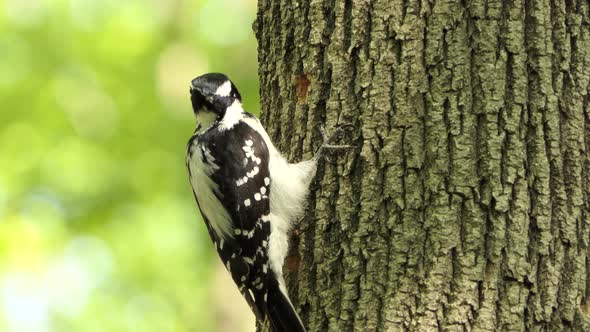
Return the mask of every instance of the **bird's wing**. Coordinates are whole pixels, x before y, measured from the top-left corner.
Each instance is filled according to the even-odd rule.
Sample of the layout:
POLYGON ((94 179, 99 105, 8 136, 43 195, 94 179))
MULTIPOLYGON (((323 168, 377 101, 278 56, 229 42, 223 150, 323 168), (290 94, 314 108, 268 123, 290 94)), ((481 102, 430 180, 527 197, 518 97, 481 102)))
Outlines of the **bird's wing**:
MULTIPOLYGON (((263 321, 266 310, 266 296, 269 272, 267 251, 270 233, 270 206, 269 199, 270 189, 269 152, 263 138, 249 126, 244 123, 239 123, 227 131, 210 130, 204 133, 200 140, 200 145, 202 162, 208 166, 209 188, 228 215, 219 217, 213 213, 203 213, 207 221, 209 231, 224 264, 259 319, 263 321), (229 224, 225 226, 214 226, 215 221, 211 219, 229 224), (225 227, 230 234, 223 233, 225 227)), ((204 211, 199 197, 208 195, 199 193, 199 183, 193 186, 201 211, 204 211)))

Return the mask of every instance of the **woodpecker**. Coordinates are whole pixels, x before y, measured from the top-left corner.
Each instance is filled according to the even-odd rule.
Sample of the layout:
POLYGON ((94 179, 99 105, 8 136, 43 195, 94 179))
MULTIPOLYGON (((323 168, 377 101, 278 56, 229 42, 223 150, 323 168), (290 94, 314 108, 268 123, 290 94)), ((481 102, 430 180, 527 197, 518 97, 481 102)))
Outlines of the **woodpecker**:
POLYGON ((328 149, 345 148, 349 146, 334 146, 329 144, 333 137, 327 138, 313 159, 297 163, 289 163, 274 146, 269 136, 257 118, 243 109, 239 91, 226 75, 218 73, 209 73, 193 79, 190 85, 190 96, 197 124, 195 132, 188 140, 186 162, 192 191, 210 236, 223 263, 259 321, 263 323, 268 320, 273 332, 305 332, 305 328, 288 295, 282 270, 288 247, 288 237, 293 225, 303 214, 310 184, 316 172, 317 164, 324 151, 328 149))

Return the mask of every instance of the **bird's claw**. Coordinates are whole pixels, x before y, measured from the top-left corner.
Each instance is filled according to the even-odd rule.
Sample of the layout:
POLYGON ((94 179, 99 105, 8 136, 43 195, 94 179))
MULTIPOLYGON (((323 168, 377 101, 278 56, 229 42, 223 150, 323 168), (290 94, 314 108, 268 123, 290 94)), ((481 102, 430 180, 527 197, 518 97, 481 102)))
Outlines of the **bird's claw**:
POLYGON ((340 124, 336 125, 334 132, 329 137, 328 135, 324 125, 321 125, 321 129, 322 135, 324 140, 323 145, 329 144, 333 142, 338 136, 340 133, 344 132, 346 128, 354 128, 354 125, 349 123, 343 123, 345 124, 340 124))
POLYGON ((322 144, 316 153, 316 159, 318 160, 324 156, 329 162, 331 162, 325 155, 326 151, 330 151, 347 150, 356 148, 356 146, 350 145, 336 145, 332 144, 338 137, 340 133, 344 132, 346 128, 354 128, 354 125, 349 123, 345 123, 336 125, 334 132, 329 136, 326 131, 324 126, 322 125, 320 129, 324 140, 322 144))

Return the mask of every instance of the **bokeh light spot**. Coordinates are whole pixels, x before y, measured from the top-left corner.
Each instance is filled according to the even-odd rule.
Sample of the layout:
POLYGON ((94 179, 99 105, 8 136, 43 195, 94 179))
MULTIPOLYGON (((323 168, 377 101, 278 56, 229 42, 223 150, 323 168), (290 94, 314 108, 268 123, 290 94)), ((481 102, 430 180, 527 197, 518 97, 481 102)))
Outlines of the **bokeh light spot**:
POLYGON ((168 110, 185 117, 192 117, 189 95, 189 89, 190 81, 195 77, 208 71, 208 65, 207 58, 196 51, 192 45, 186 42, 176 42, 171 44, 163 50, 159 57, 157 65, 158 91, 168 110))
POLYGON ((6 87, 23 81, 30 75, 32 67, 32 61, 31 48, 25 40, 16 36, 4 35, 0 34, 0 54, 2 54, 2 61, 0 61, 0 87, 6 87))
POLYGON ((112 98, 103 91, 98 85, 90 72, 81 68, 69 68, 64 70, 60 71, 54 82, 54 86, 56 101, 60 105, 67 115, 72 125, 78 134, 84 137, 97 138, 106 138, 112 135, 116 130, 118 126, 118 113, 112 98))
POLYGON ((248 6, 246 1, 240 0, 208 0, 197 14, 196 20, 198 24, 198 28, 209 42, 219 45, 229 45, 238 43, 245 40, 251 32, 251 14, 252 6, 248 6))
POLYGON ((20 272, 13 272, 5 275, 0 281, 0 292, 2 299, 3 312, 6 318, 9 332, 41 332, 50 331, 49 326, 49 305, 42 286, 35 276, 20 272))
POLYGON ((19 26, 32 26, 40 24, 47 14, 48 8, 47 0, 5 0, 5 15, 8 21, 19 26))

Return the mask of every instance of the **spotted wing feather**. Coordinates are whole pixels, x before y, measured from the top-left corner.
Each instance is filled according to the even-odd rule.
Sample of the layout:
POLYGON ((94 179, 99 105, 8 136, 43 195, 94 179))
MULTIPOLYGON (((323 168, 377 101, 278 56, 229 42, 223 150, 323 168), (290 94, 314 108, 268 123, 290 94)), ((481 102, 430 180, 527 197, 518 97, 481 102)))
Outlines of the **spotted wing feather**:
MULTIPOLYGON (((209 177, 216 187, 214 191, 216 197, 229 214, 232 232, 230 237, 215 231, 216 227, 211 224, 212 220, 205 220, 219 255, 237 285, 259 319, 264 320, 267 311, 266 303, 268 284, 268 261, 267 248, 271 229, 269 216, 270 210, 269 198, 270 190, 269 157, 268 148, 260 135, 245 123, 238 123, 229 131, 219 131, 212 128, 197 139, 197 143, 204 153, 201 153, 202 162, 206 165, 211 165, 209 177)), ((199 199, 199 184, 193 184, 198 203, 199 199)))

